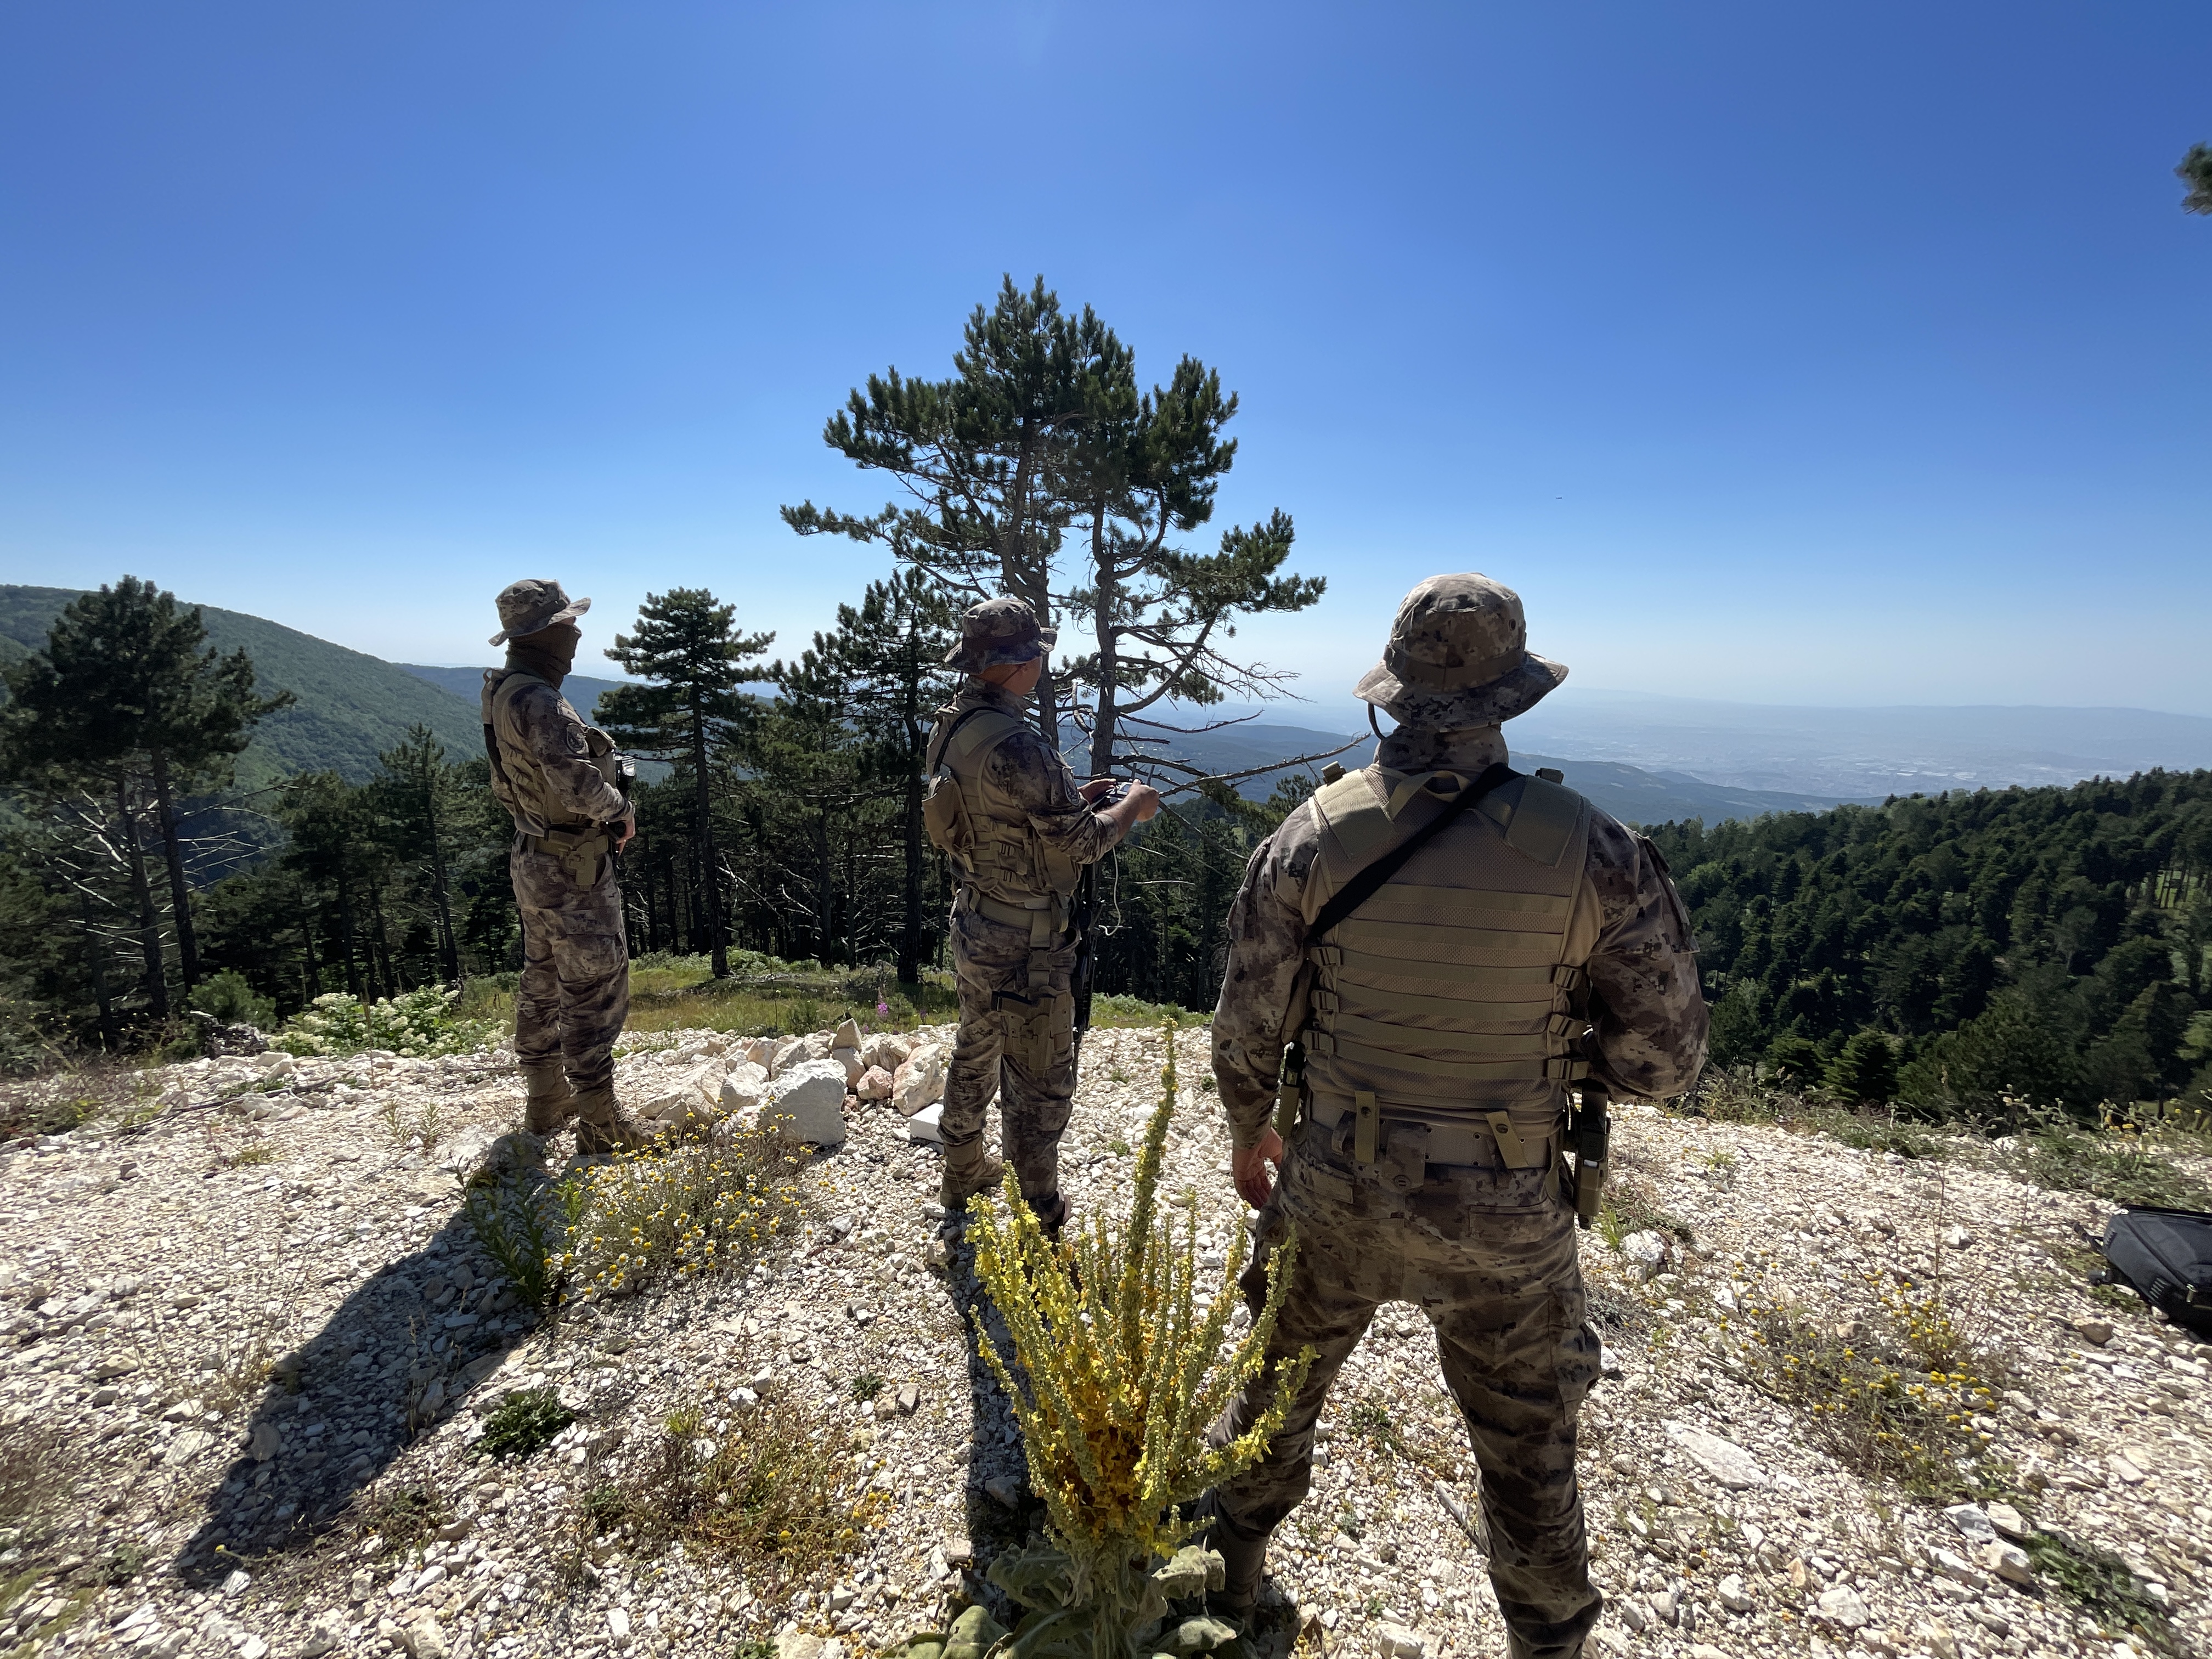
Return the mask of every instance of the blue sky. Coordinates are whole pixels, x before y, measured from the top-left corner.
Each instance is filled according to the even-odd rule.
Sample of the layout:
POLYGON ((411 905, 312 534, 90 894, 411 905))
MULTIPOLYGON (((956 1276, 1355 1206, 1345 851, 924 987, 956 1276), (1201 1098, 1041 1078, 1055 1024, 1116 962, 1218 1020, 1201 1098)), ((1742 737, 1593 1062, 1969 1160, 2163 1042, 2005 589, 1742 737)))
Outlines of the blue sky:
POLYGON ((1481 568, 1523 592, 1538 647, 1573 665, 1577 685, 1797 702, 2055 702, 2212 711, 2212 221, 2182 215, 2173 162, 2212 129, 2212 13, 2200 4, 1366 6, 114 4, 0 11, 0 580, 88 586, 127 571, 391 658, 484 661, 492 592, 517 574, 550 574, 596 597, 604 634, 653 588, 706 584, 794 646, 879 568, 868 550, 790 538, 779 502, 878 506, 888 492, 821 447, 822 421, 870 371, 944 374, 963 315, 1009 271, 1097 307, 1158 379, 1187 351, 1218 366, 1244 402, 1222 523, 1291 511, 1301 568, 1330 579, 1322 606, 1243 636, 1329 704, 1370 660, 1403 589, 1434 570, 1481 568))

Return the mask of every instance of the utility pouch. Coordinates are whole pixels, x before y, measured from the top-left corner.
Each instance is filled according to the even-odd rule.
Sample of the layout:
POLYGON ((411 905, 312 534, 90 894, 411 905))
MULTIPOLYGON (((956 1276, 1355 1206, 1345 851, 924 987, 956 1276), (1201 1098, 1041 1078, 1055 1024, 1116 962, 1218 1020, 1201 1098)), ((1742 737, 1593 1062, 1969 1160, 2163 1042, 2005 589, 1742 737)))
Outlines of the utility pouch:
POLYGON ((1304 1048, 1298 1042, 1292 1042, 1285 1048, 1279 1077, 1278 1102, 1273 1124, 1276 1133, 1287 1143, 1296 1127, 1302 1103, 1304 1062, 1304 1048))
POLYGON ((1585 1231, 1591 1226, 1601 1210, 1609 1145, 1609 1096, 1604 1085, 1585 1080, 1571 1126, 1575 1151, 1574 1200, 1577 1224, 1585 1231))

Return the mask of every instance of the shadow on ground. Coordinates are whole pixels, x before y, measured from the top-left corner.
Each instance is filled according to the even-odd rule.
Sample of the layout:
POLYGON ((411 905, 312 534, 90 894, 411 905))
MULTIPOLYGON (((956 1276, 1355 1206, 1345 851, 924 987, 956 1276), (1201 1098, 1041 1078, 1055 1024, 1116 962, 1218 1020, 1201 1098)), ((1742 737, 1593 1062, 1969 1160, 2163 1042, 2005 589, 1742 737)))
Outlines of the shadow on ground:
POLYGON ((417 1250, 379 1269, 353 1291, 315 1335, 275 1363, 270 1383, 247 1419, 248 1445, 208 1498, 208 1515, 178 1559, 179 1577, 196 1588, 213 1588, 241 1562, 305 1547, 355 1506, 362 1493, 417 1436, 453 1409, 459 1397, 500 1364, 535 1322, 527 1310, 516 1308, 505 1280, 479 1250, 465 1212, 457 1209, 417 1250))

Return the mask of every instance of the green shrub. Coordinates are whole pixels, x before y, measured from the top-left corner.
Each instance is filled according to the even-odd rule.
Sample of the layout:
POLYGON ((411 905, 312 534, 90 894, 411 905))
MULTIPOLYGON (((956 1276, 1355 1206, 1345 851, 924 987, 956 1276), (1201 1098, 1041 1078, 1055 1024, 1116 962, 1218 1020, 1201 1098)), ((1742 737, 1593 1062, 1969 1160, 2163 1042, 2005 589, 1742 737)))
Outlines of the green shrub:
POLYGON ((272 1001, 258 995, 241 974, 234 969, 224 969, 200 985, 192 994, 191 1006, 224 1024, 246 1024, 265 1030, 276 1024, 276 1011, 272 1001))
POLYGON ((1843 1100, 1854 1104, 1884 1104, 1894 1097, 1898 1077, 1896 1048, 1889 1036, 1869 1028, 1854 1035, 1826 1069, 1825 1081, 1828 1089, 1843 1100))
POLYGON ((464 1211, 477 1242, 499 1266, 520 1300, 541 1315, 556 1305, 566 1286, 565 1257, 568 1241, 583 1212, 586 1199, 584 1183, 578 1174, 555 1183, 532 1170, 526 1170, 493 1185, 472 1185, 464 1196, 464 1211))
POLYGON ((271 1045, 284 1052, 304 1057, 344 1055, 376 1048, 410 1057, 428 1057, 468 1052, 495 1035, 488 1024, 457 1020, 453 1012, 458 991, 428 986, 369 1005, 344 992, 324 994, 288 1024, 271 1045))
POLYGON ((513 1391, 500 1401, 486 1417, 484 1434, 474 1443, 477 1454, 492 1458, 532 1455, 546 1446, 574 1421, 574 1416, 561 1402, 556 1390, 550 1386, 513 1391))

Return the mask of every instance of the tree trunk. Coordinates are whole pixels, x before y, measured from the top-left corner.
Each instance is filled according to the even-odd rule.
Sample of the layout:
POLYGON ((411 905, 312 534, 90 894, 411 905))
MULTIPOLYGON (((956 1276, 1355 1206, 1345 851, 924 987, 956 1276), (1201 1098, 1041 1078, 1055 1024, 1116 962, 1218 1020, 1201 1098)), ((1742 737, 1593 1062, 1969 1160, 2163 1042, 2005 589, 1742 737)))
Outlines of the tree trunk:
POLYGON ((180 963, 180 975, 184 992, 188 997, 199 978, 196 939, 189 909, 189 895, 183 868, 180 843, 172 798, 167 757, 157 750, 150 757, 157 805, 158 823, 162 836, 180 963))
POLYGON ((713 976, 718 979, 728 977, 729 967, 721 902, 719 866, 711 823, 711 800, 708 771, 707 721, 696 691, 691 709, 691 744, 695 774, 695 805, 697 841, 700 850, 708 914, 708 935, 710 947, 713 976))
POLYGON ((1097 693, 1091 742, 1091 775, 1095 778, 1110 775, 1113 764, 1116 726, 1118 635, 1115 629, 1116 580, 1112 559, 1104 535, 1106 514, 1103 505, 1094 512, 1092 520, 1092 550, 1096 599, 1095 632, 1097 652, 1097 693))
POLYGON ((138 908, 139 933, 149 1010, 157 1018, 167 1019, 169 1011, 164 962, 159 934, 158 922, 137 825, 130 809, 127 776, 118 776, 117 788, 119 831, 129 860, 134 895, 138 908))
POLYGON ((925 869, 923 853, 922 781, 917 766, 909 766, 903 808, 903 902, 900 940, 896 956, 896 976, 902 983, 918 984, 923 927, 923 886, 925 869))
POLYGON ((441 943, 444 978, 449 982, 458 982, 462 977, 452 917, 449 887, 441 842, 441 827, 437 819, 434 789, 426 787, 426 822, 428 827, 432 866, 434 904, 441 943))
POLYGON ((311 1005, 321 993, 319 966, 316 958, 314 945, 314 915, 312 910, 303 907, 301 922, 303 939, 303 974, 305 994, 305 1006, 311 1005))
POLYGON ((98 1010, 103 1050, 111 1054, 120 1051, 120 1035, 115 1023, 106 976, 104 957, 94 922, 89 897, 80 891, 79 897, 84 938, 98 1010))
POLYGON ((342 869, 336 884, 340 913, 340 939, 347 992, 359 1000, 362 994, 362 981, 356 958, 356 930, 349 885, 342 869))

